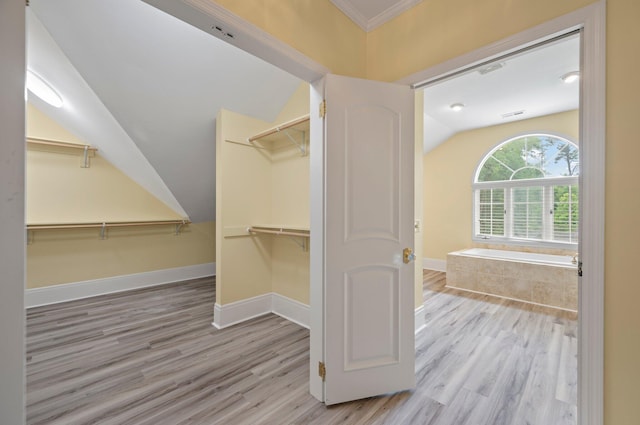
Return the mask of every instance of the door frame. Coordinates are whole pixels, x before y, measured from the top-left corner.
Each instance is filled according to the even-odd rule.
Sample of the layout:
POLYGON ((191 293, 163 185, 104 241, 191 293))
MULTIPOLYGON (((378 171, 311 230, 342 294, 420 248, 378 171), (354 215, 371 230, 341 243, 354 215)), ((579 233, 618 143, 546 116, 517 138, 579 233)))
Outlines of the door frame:
POLYGON ((436 80, 537 44, 577 30, 581 30, 581 76, 579 121, 581 169, 589 171, 580 175, 581 204, 580 208, 581 232, 579 248, 583 274, 579 279, 578 316, 578 425, 602 425, 604 418, 604 298, 605 174, 605 84, 605 47, 606 1, 602 0, 590 5, 484 47, 403 78, 399 82, 410 85, 416 89, 436 80))
MULTIPOLYGON (((600 0, 592 4, 473 51, 406 77, 395 82, 414 86, 507 54, 574 30, 582 30, 582 63, 580 123, 582 168, 590 171, 581 177, 582 193, 582 217, 581 253, 583 264, 582 288, 579 293, 578 400, 578 424, 583 425, 603 425, 604 333, 604 251, 605 105, 605 28, 606 0, 600 0)), ((288 72, 311 84, 331 71, 263 30, 209 0, 143 0, 288 72), (225 38, 211 28, 212 21, 235 35, 234 39, 225 38)), ((321 288, 317 288, 317 279, 311 279, 311 339, 324 338, 322 326, 322 312, 324 308, 321 288)), ((323 385, 312 360, 323 359, 322 353, 311 349, 310 391, 319 400, 323 385)), ((310 168, 323 167, 323 163, 312 163, 310 168)), ((311 114, 318 112, 312 101, 311 114)), ((315 238, 319 249, 324 242, 315 238)))

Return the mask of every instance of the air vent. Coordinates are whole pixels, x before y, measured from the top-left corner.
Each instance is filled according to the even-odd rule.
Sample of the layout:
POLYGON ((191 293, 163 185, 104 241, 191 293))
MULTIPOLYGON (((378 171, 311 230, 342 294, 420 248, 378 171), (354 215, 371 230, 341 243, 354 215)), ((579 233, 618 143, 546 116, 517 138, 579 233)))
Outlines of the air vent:
POLYGON ((518 110, 520 111, 515 111, 507 113, 501 115, 503 119, 504 118, 508 118, 518 116, 524 114, 525 111, 523 110, 518 110))
POLYGON ((484 75, 502 68, 507 64, 503 62, 496 62, 498 63, 494 63, 478 68, 477 71, 479 74, 484 75))
POLYGON ((223 28, 217 25, 215 25, 210 29, 214 30, 219 33, 220 36, 229 38, 233 39, 234 37, 235 36, 231 33, 229 33, 222 29, 223 28))

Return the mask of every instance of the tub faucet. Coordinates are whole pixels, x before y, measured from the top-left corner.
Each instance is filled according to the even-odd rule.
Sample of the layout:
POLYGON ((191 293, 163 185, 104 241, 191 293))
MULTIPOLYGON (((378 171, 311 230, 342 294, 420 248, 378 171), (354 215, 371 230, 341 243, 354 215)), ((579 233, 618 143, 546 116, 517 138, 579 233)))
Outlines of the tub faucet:
POLYGON ((576 254, 572 256, 572 260, 571 263, 573 264, 577 264, 578 262, 578 255, 579 255, 577 252, 576 254))

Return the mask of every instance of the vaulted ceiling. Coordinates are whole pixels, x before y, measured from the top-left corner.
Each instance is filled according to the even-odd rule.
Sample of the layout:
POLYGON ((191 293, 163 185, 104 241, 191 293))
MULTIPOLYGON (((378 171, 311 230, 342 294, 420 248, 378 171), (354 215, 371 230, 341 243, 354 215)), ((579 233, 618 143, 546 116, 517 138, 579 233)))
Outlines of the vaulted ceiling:
POLYGON ((53 108, 34 99, 34 104, 88 143, 97 146, 103 156, 178 212, 182 210, 194 221, 215 220, 215 117, 221 107, 268 121, 273 121, 300 83, 297 78, 141 1, 119 0, 31 0, 29 26, 28 67, 43 77, 57 89, 66 101, 61 109, 53 108))
MULTIPOLYGON (((124 0, 31 0, 28 28, 28 67, 49 81, 63 96, 66 105, 57 109, 31 98, 31 102, 86 142, 98 147, 103 156, 180 214, 187 215, 195 222, 215 220, 215 117, 221 107, 272 122, 301 81, 297 78, 233 46, 142 1, 124 0)), ((425 124, 424 145, 425 153, 457 132, 577 108, 579 102, 578 85, 564 85, 559 78, 562 74, 579 69, 579 40, 577 36, 501 60, 491 72, 472 70, 425 88, 425 124), (449 107, 453 103, 464 103, 463 111, 455 112, 449 107)), ((420 2, 420 0, 330 0, 358 24, 369 30, 420 2)))

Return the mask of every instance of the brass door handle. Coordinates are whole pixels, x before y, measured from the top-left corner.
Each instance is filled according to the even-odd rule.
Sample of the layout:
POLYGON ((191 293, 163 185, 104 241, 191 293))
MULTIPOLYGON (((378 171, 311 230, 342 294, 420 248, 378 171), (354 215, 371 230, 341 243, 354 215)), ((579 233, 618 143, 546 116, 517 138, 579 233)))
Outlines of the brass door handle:
POLYGON ((405 248, 403 251, 403 262, 406 264, 410 263, 410 262, 415 260, 416 257, 411 248, 405 248))

